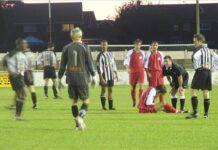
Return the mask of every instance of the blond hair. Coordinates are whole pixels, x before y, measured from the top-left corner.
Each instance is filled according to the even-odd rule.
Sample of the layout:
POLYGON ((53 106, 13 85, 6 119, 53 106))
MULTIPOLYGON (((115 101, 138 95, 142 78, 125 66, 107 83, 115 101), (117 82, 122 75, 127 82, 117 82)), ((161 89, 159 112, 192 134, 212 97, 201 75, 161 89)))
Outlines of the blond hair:
POLYGON ((83 34, 82 30, 78 27, 77 27, 73 29, 72 29, 70 34, 73 41, 74 40, 80 40, 81 39, 83 34))

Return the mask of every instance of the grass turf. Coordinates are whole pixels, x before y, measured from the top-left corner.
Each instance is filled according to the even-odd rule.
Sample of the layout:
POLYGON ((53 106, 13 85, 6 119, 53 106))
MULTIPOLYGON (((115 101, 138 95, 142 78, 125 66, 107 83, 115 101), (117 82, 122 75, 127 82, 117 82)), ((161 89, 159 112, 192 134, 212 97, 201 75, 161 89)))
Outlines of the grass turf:
MULTIPOLYGON (((39 110, 31 110, 32 103, 29 95, 26 101, 23 113, 24 117, 29 121, 23 122, 17 122, 13 120, 14 110, 7 110, 4 107, 10 104, 13 96, 11 89, 0 89, 0 150, 77 150, 139 150, 143 149, 162 150, 218 150, 218 111, 217 109, 218 103, 217 99, 218 87, 214 87, 213 91, 211 94, 211 107, 209 117, 209 119, 203 119, 203 101, 199 92, 199 110, 200 115, 199 119, 187 120, 183 119, 187 114, 167 114, 163 112, 160 112, 156 114, 139 114, 136 108, 131 108, 132 104, 128 86, 114 86, 114 96, 116 111, 109 111, 103 112, 101 109, 99 97, 100 88, 90 89, 91 101, 88 114, 85 119, 88 129, 82 132, 73 130, 75 125, 72 119, 71 110, 71 103, 68 99, 66 88, 61 94, 64 100, 43 99, 43 88, 37 88, 39 110)), ((186 107, 191 111, 190 102, 190 90, 188 90, 186 107)), ((170 102, 170 97, 168 93, 165 97, 166 101, 170 102)), ((50 97, 52 97, 51 87, 50 90, 50 97)))

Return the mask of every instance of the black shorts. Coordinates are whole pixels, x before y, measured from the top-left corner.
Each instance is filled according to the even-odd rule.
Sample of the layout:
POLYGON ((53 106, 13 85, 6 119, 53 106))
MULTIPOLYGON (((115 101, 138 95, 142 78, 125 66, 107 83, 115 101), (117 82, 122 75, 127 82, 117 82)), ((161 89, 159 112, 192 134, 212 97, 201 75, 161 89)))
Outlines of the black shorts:
POLYGON ((9 75, 9 79, 13 90, 16 91, 23 89, 25 86, 24 77, 22 75, 18 74, 14 75, 9 75))
POLYGON ((80 99, 84 101, 85 100, 89 98, 89 90, 88 85, 80 86, 72 85, 68 85, 68 93, 70 98, 76 100, 80 99))
POLYGON ((30 70, 28 70, 24 72, 24 80, 26 85, 29 86, 34 85, 34 79, 33 72, 30 70))
POLYGON ((52 66, 45 66, 44 69, 44 79, 56 79, 57 78, 55 68, 52 66))
POLYGON ((101 84, 101 81, 99 84, 100 86, 107 87, 113 87, 114 85, 114 80, 109 80, 105 83, 107 84, 101 84))
MULTIPOLYGON (((187 72, 185 76, 183 76, 183 82, 182 87, 185 89, 189 88, 188 87, 189 75, 187 72)), ((178 79, 176 80, 175 78, 172 82, 172 83, 176 90, 177 89, 179 88, 179 84, 178 79)))
POLYGON ((211 91, 212 89, 212 81, 211 70, 205 69, 197 69, 195 72, 192 82, 191 87, 192 89, 196 89, 199 90, 199 89, 203 90, 207 90, 211 91))

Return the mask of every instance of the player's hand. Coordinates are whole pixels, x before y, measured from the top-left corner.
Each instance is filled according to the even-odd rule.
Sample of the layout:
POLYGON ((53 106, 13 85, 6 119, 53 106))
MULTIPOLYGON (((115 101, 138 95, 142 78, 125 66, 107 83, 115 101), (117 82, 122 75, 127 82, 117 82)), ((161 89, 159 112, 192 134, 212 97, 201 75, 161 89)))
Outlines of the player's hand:
POLYGON ((100 80, 100 84, 102 85, 106 85, 106 81, 102 78, 100 80))
POLYGON ((92 78, 91 85, 94 89, 96 86, 97 81, 96 76, 93 76, 92 78))
POLYGON ((64 89, 64 86, 62 82, 61 83, 61 79, 59 79, 58 82, 58 88, 59 90, 64 89))
POLYGON ((129 68, 128 67, 127 71, 130 75, 131 72, 131 69, 129 68))
POLYGON ((115 75, 115 79, 118 83, 119 80, 118 75, 115 75))
POLYGON ((151 73, 149 73, 147 74, 148 78, 151 78, 151 73))

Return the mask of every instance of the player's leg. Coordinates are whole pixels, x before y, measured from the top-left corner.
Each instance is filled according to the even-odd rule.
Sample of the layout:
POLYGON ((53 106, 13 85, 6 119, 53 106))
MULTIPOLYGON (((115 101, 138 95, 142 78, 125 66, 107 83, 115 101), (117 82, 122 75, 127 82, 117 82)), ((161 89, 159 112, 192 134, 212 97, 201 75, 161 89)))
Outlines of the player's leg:
POLYGON ((101 93, 100 98, 103 111, 104 110, 106 110, 106 99, 105 95, 106 91, 106 86, 102 85, 101 86, 101 93))
POLYGON ((193 113, 191 113, 188 117, 187 115, 186 119, 197 118, 198 117, 198 113, 197 115, 198 111, 197 108, 198 110, 198 99, 197 95, 198 91, 197 89, 191 89, 191 103, 192 105, 193 113))
POLYGON ((52 88, 54 96, 54 100, 55 99, 61 98, 58 96, 59 91, 58 86, 58 82, 56 78, 52 78, 53 85, 52 88))
POLYGON ((109 86, 108 89, 108 100, 109 106, 109 110, 115 110, 114 106, 113 105, 113 99, 112 94, 113 90, 113 86, 109 86))
MULTIPOLYGON (((156 74, 157 87, 159 85, 164 85, 164 82, 163 75, 162 71, 157 71, 156 74)), ((159 96, 160 102, 164 102, 164 95, 160 94, 162 95, 159 96)))
POLYGON ((34 85, 29 85, 28 87, 27 85, 29 92, 30 90, 32 102, 33 103, 33 107, 31 108, 35 109, 39 108, 37 106, 37 97, 34 85))
POLYGON ((144 72, 142 72, 138 74, 138 78, 139 90, 139 100, 143 92, 144 78, 144 72))
POLYGON ((177 104, 177 95, 176 95, 178 90, 179 89, 177 89, 174 87, 172 87, 171 92, 171 101, 172 105, 176 110, 177 104))
POLYGON ((131 92, 132 101, 133 103, 133 107, 137 106, 136 105, 136 91, 137 79, 137 75, 136 77, 134 73, 131 73, 129 74, 130 78, 131 92))
POLYGON ((204 104, 204 118, 208 118, 208 113, 210 105, 210 100, 209 91, 207 90, 203 90, 204 104))
POLYGON ((167 113, 177 113, 177 110, 171 105, 166 103, 165 105, 164 103, 164 111, 167 113))
POLYGON ((47 100, 48 98, 48 88, 49 80, 50 79, 46 78, 44 80, 44 93, 47 100))

